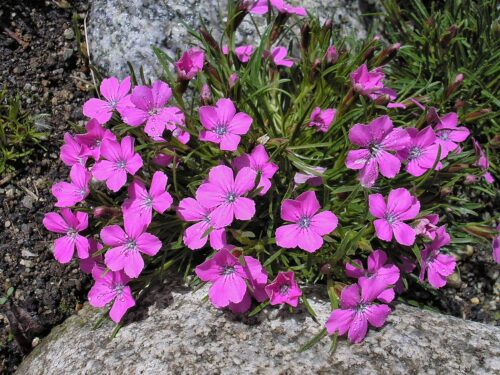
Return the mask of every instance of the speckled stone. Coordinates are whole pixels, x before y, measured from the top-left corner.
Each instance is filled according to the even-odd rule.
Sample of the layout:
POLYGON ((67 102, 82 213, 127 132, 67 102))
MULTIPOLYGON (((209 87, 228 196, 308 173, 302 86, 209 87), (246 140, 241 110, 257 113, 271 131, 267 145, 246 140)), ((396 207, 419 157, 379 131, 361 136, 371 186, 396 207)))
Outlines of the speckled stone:
POLYGON ((340 338, 335 354, 329 354, 330 341, 326 337, 309 350, 301 353, 297 350, 320 331, 330 312, 329 303, 321 297, 314 297, 315 292, 308 292, 311 304, 318 316, 318 324, 303 310, 292 314, 286 309, 266 309, 254 318, 242 318, 213 308, 202 300, 207 291, 206 287, 194 293, 184 287, 174 286, 162 291, 153 298, 157 303, 149 307, 140 320, 124 326, 113 340, 108 340, 113 327, 109 322, 94 330, 92 328, 100 314, 88 306, 56 328, 41 342, 19 367, 18 374, 236 374, 424 374, 500 374, 500 328, 450 317, 398 304, 384 328, 378 331, 370 330, 364 342, 359 345, 350 345, 340 338))
MULTIPOLYGON (((194 28, 198 27, 201 19, 215 35, 220 35, 221 27, 226 22, 225 11, 226 0, 161 0, 91 0, 92 4, 88 25, 88 39, 91 62, 105 73, 122 77, 130 73, 126 64, 129 60, 136 70, 142 65, 147 77, 157 77, 160 73, 160 65, 151 49, 152 45, 160 48, 173 58, 178 52, 187 49, 193 41, 183 22, 194 28)), ((378 0, 304 0, 299 2, 309 11, 323 20, 327 18, 333 19, 335 26, 345 35, 366 36, 367 20, 362 18, 362 14, 369 11, 378 0)), ((237 43, 256 43, 256 34, 252 23, 248 16, 241 26, 237 35, 237 43)), ((254 16, 263 31, 264 17, 254 16)))

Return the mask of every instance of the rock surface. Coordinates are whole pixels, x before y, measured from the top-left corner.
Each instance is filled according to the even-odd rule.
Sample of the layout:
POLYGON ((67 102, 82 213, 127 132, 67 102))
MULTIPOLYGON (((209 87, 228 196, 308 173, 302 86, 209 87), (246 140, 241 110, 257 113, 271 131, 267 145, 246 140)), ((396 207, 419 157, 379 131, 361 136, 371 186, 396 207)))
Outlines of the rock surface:
POLYGON ((319 323, 315 323, 305 311, 290 314, 287 309, 267 309, 253 318, 243 318, 214 309, 202 301, 206 293, 206 287, 194 293, 185 288, 177 286, 168 288, 154 297, 156 305, 151 305, 140 320, 125 325, 113 340, 109 340, 113 325, 106 323, 96 330, 91 329, 101 314, 87 306, 52 331, 34 350, 19 367, 18 374, 233 374, 241 373, 276 374, 330 373, 343 374, 498 374, 500 370, 500 328, 462 320, 398 304, 383 330, 370 332, 362 345, 350 345, 343 339, 339 339, 337 350, 333 355, 329 355, 330 339, 324 338, 309 350, 299 354, 298 349, 320 331, 330 312, 329 303, 309 292, 310 302, 318 317, 319 323))
MULTIPOLYGON (((226 0, 184 0, 180 1, 166 0, 161 1, 151 0, 92 0, 92 7, 89 18, 88 27, 89 51, 91 55, 91 62, 107 74, 116 75, 120 77, 128 75, 127 60, 137 69, 142 65, 147 76, 159 76, 160 67, 154 54, 151 49, 151 45, 159 47, 173 58, 178 51, 187 49, 192 41, 183 22, 194 28, 200 25, 200 19, 217 35, 220 31, 221 25, 225 24, 225 8, 226 0)), ((366 35, 367 25, 362 15, 372 9, 374 0, 305 0, 297 2, 322 19, 330 18, 334 20, 334 25, 345 35, 353 34, 362 37, 366 35)), ((237 43, 255 43, 255 30, 248 16, 241 26, 237 38, 237 43)), ((255 19, 260 26, 264 25, 264 17, 255 15, 255 19)))

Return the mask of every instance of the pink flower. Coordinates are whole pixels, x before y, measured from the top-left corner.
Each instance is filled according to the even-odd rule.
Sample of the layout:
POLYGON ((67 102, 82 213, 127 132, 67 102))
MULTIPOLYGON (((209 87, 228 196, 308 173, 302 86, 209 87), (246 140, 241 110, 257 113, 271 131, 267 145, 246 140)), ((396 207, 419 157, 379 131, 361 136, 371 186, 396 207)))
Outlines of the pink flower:
POLYGON ((108 139, 104 140, 101 146, 101 155, 104 159, 97 162, 92 169, 92 175, 98 180, 105 181, 108 188, 115 192, 119 191, 126 183, 127 177, 127 173, 133 175, 142 167, 143 163, 141 156, 135 153, 134 146, 134 138, 130 136, 125 136, 120 143, 108 139))
POLYGON ((196 222, 196 224, 192 225, 186 229, 183 238, 184 243, 189 249, 194 250, 201 248, 205 245, 208 239, 210 239, 210 246, 215 249, 219 250, 224 247, 226 241, 225 238, 225 229, 214 229, 213 226, 212 213, 215 208, 206 208, 198 201, 192 198, 185 198, 180 201, 177 211, 177 213, 182 220, 189 222, 196 222))
POLYGON ((240 136, 247 133, 253 121, 250 116, 242 112, 236 113, 236 109, 231 99, 218 99, 216 106, 204 106, 200 107, 199 112, 200 120, 203 126, 207 130, 202 130, 200 134, 200 140, 212 142, 220 145, 220 149, 226 151, 236 151, 241 138, 240 136))
POLYGON ((256 172, 258 176, 260 176, 259 182, 256 188, 257 189, 261 188, 259 195, 265 195, 272 185, 271 183, 271 179, 279 168, 275 163, 269 161, 269 157, 264 146, 259 144, 252 150, 251 154, 244 154, 238 157, 233 160, 233 166, 239 171, 245 167, 249 167, 256 172))
POLYGON ((145 224, 150 225, 152 218, 152 213, 153 209, 157 212, 161 214, 169 208, 173 202, 173 198, 166 190, 168 178, 163 172, 157 171, 153 175, 149 191, 149 193, 144 184, 136 178, 128 189, 129 198, 124 203, 123 207, 125 211, 129 212, 144 221, 145 224))
POLYGON ((203 206, 213 210, 211 214, 212 221, 215 228, 220 228, 228 226, 233 222, 234 218, 241 220, 250 220, 255 214, 255 204, 253 200, 242 196, 254 189, 256 172, 247 167, 241 169, 234 178, 233 171, 227 166, 221 165, 212 168, 209 173, 208 182, 202 184, 198 189, 196 194, 196 198, 203 206))
POLYGON ((302 292, 298 286, 295 280, 295 276, 293 271, 289 271, 287 272, 279 272, 276 278, 270 284, 265 287, 265 291, 269 297, 271 305, 285 304, 285 303, 293 307, 297 307, 299 298, 302 294, 302 292))
POLYGON ((287 14, 293 14, 299 16, 307 16, 307 13, 304 7, 294 7, 288 4, 283 0, 270 0, 271 5, 280 13, 287 14))
POLYGON ((458 114, 451 112, 442 117, 439 117, 436 112, 436 125, 433 127, 437 138, 436 141, 441 147, 441 153, 444 158, 451 152, 454 151, 460 152, 460 148, 457 143, 465 141, 468 137, 470 133, 466 127, 457 127, 458 121, 458 114))
POLYGON ((298 196, 295 200, 287 199, 281 204, 281 218, 286 221, 294 223, 278 227, 276 231, 276 244, 281 247, 286 248, 293 248, 297 247, 311 253, 317 251, 323 244, 323 237, 334 230, 337 227, 338 221, 337 217, 330 211, 323 211, 319 213, 320 205, 317 199, 314 191, 307 191, 298 196))
POLYGON ((94 307, 101 308, 110 303, 113 304, 109 314, 111 318, 115 323, 119 323, 122 318, 128 309, 136 305, 129 286, 127 286, 129 279, 123 272, 111 272, 104 272, 97 278, 95 283, 89 292, 88 297, 90 305, 94 307))
POLYGON ((415 231, 416 235, 420 235, 429 239, 432 240, 435 238, 436 234, 437 226, 439 219, 439 215, 435 214, 431 214, 425 216, 418 221, 415 227, 415 231))
POLYGON ((103 124, 107 122, 111 119, 114 110, 122 108, 125 104, 127 100, 126 99, 131 87, 130 77, 127 77, 120 83, 116 77, 111 77, 103 80, 100 86, 100 92, 106 100, 104 100, 93 98, 88 100, 83 107, 83 114, 88 117, 96 119, 99 123, 103 124))
POLYGON ((403 128, 394 128, 391 119, 387 116, 383 116, 374 120, 367 125, 361 124, 356 124, 349 130, 349 138, 350 142, 363 148, 349 151, 345 163, 348 169, 360 170, 359 178, 362 185, 366 187, 371 187, 377 179, 379 171, 385 178, 394 178, 399 172, 401 165, 400 159, 387 151, 397 151, 405 149, 411 142, 409 135, 403 128))
POLYGON ((365 270, 361 261, 357 260, 352 261, 357 265, 357 267, 347 263, 345 267, 347 276, 358 279, 359 285, 363 288, 371 289, 379 293, 377 299, 388 304, 395 298, 394 289, 389 286, 396 284, 400 277, 400 273, 399 269, 396 265, 387 262, 387 256, 385 252, 381 250, 375 250, 369 255, 367 263, 369 267, 365 270))
POLYGON ((153 163, 158 166, 163 167, 171 167, 174 157, 171 155, 163 153, 158 153, 152 160, 153 163))
POLYGON ((182 54, 181 58, 175 63, 175 67, 178 75, 182 80, 190 80, 196 76, 198 72, 203 69, 205 53, 197 48, 191 48, 182 54))
POLYGON ((383 81, 385 77, 384 72, 379 67, 369 72, 366 64, 362 64, 359 68, 350 74, 352 85, 355 91, 362 95, 367 96, 371 99, 374 100, 386 94, 390 100, 396 99, 396 94, 393 90, 384 87, 383 81))
POLYGON ((74 164, 71 168, 70 174, 71 182, 61 182, 57 183, 52 186, 52 194, 56 197, 57 201, 55 205, 57 207, 66 207, 73 206, 82 201, 89 195, 89 183, 91 179, 91 175, 83 165, 79 164, 74 164))
POLYGON ((262 302, 268 298, 265 288, 268 280, 268 276, 266 271, 260 262, 256 258, 249 256, 244 256, 244 270, 247 276, 248 281, 252 289, 253 293, 251 293, 258 302, 262 302))
POLYGON ((43 224, 47 230, 65 235, 55 240, 54 245, 54 256, 57 261, 61 263, 69 263, 73 256, 76 247, 78 257, 82 259, 88 258, 89 254, 89 240, 78 233, 84 231, 88 226, 88 213, 76 211, 76 215, 68 208, 64 208, 60 210, 60 215, 54 212, 47 213, 44 217, 43 224))
POLYGON ((333 310, 328 320, 325 325, 329 334, 331 335, 337 332, 340 336, 348 332, 348 338, 351 343, 358 343, 362 341, 366 335, 368 327, 368 323, 372 326, 378 328, 382 327, 391 311, 389 307, 385 304, 376 304, 372 302, 377 298, 377 294, 367 288, 360 287, 357 283, 343 288, 341 295, 340 309, 333 310))
POLYGON ((85 165, 88 158, 83 146, 77 141, 72 137, 70 133, 66 132, 64 138, 65 143, 61 146, 60 155, 60 159, 68 166, 72 166, 78 163, 82 165, 85 165))
MULTIPOLYGON (((433 167, 438 157, 439 145, 436 141, 436 137, 432 128, 429 126, 419 131, 417 128, 410 128, 406 129, 410 138, 410 142, 407 147, 397 152, 397 155, 400 160, 407 160, 406 171, 413 176, 420 176, 433 167)), ((442 165, 439 161, 435 168, 437 170, 442 169, 442 165)), ((441 154, 440 158, 441 160, 445 157, 441 154)))
POLYGON ((105 254, 105 263, 107 267, 113 271, 117 271, 124 270, 125 274, 132 278, 138 277, 144 268, 144 262, 141 253, 153 256, 158 253, 162 245, 161 241, 155 236, 146 232, 147 225, 135 215, 128 213, 124 213, 124 230, 118 225, 112 225, 104 227, 100 232, 100 236, 104 244, 111 247, 105 254))
POLYGON ((335 46, 331 45, 327 48, 327 50, 323 58, 326 62, 326 63, 330 65, 335 63, 338 59, 338 53, 335 46))
POLYGON ((264 14, 268 12, 268 0, 242 0, 242 7, 251 13, 254 14, 260 15, 264 14))
POLYGON ((142 86, 136 86, 133 90, 128 103, 120 112, 125 123, 132 126, 138 126, 146 122, 145 131, 147 134, 153 137, 161 135, 169 122, 177 120, 175 116, 180 110, 176 107, 166 108, 165 106, 173 94, 169 85, 160 80, 153 82, 152 87, 142 86))
POLYGON ((292 67, 294 65, 294 61, 290 59, 287 58, 287 53, 288 53, 286 48, 282 46, 277 46, 271 50, 271 57, 275 65, 278 66, 292 67))
POLYGON ((237 258, 224 249, 222 249, 215 254, 213 258, 207 260, 195 268, 195 272, 201 280, 212 284, 209 290, 209 298, 213 305, 218 308, 228 307, 229 303, 238 304, 242 302, 245 297, 247 290, 247 286, 245 282, 248 278, 245 271, 237 258))
POLYGON ((427 278, 430 284, 435 288, 440 288, 446 285, 446 278, 454 272, 456 266, 456 262, 453 256, 440 253, 440 248, 449 244, 450 242, 450 237, 446 230, 445 226, 440 226, 436 232, 436 237, 430 244, 426 244, 424 249, 421 253, 422 261, 420 276, 420 281, 423 282, 426 271, 427 273, 427 278))
MULTIPOLYGON (((494 260, 498 265, 500 262, 500 234, 498 234, 494 239, 492 243, 492 255, 494 260)), ((500 223, 496 228, 497 232, 500 232, 500 223)))
POLYGON ((244 45, 235 48, 235 53, 237 57, 241 62, 245 63, 249 61, 254 51, 254 49, 253 45, 244 45))
POLYGON ((315 171, 316 175, 305 170, 304 173, 298 172, 294 175, 294 181, 296 185, 298 185, 306 183, 310 186, 320 186, 323 182, 322 176, 326 170, 326 168, 320 167, 310 167, 310 169, 315 171))
POLYGON ((376 218, 374 225, 377 237, 384 241, 391 241, 394 235, 397 242, 403 245, 408 246, 413 245, 416 235, 414 229, 404 222, 415 218, 418 214, 420 210, 420 202, 410 194, 408 190, 404 188, 399 188, 390 191, 386 204, 384 197, 380 194, 369 194, 369 212, 376 218))
POLYGON ((89 238, 89 257, 79 260, 80 267, 81 271, 87 274, 91 274, 95 267, 100 267, 104 265, 104 259, 102 255, 93 255, 97 252, 103 249, 103 245, 92 238, 89 238))
POLYGON ((96 120, 92 119, 87 123, 86 127, 87 133, 83 134, 79 134, 75 135, 75 138, 78 143, 83 146, 84 154, 89 156, 93 158, 97 161, 100 157, 100 147, 104 139, 116 141, 116 137, 110 130, 106 129, 96 120))
POLYGON ((313 127, 317 127, 318 130, 322 132, 327 132, 332 122, 336 113, 336 109, 327 109, 322 111, 320 107, 316 107, 312 113, 310 117, 310 121, 308 126, 313 127))

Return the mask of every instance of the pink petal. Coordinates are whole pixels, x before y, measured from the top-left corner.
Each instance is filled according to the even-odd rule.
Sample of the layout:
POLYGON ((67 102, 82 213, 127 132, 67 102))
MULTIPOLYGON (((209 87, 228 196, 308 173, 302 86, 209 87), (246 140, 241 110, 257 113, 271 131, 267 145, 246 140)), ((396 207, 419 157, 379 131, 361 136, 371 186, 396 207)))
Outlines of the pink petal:
POLYGON ((401 222, 397 222, 392 225, 392 227, 396 241, 401 244, 407 246, 412 246, 415 241, 415 237, 416 237, 414 229, 405 223, 401 222))
POLYGON ((127 173, 122 169, 118 169, 120 170, 115 170, 113 174, 106 180, 106 186, 111 190, 114 192, 118 192, 126 183, 127 179, 127 173))
POLYGON ((248 167, 244 167, 237 174, 234 184, 235 190, 235 194, 242 195, 250 191, 254 188, 255 184, 256 176, 256 172, 248 167))
POLYGON ((113 101, 117 99, 117 95, 119 87, 119 82, 117 78, 115 77, 111 77, 105 79, 101 82, 100 89, 101 94, 109 101, 113 101))
POLYGON ((366 335, 368 327, 367 319, 365 315, 361 313, 356 313, 351 323, 348 333, 348 338, 351 343, 358 343, 362 341, 366 335))
POLYGON ((64 264, 69 263, 72 259, 74 252, 75 247, 75 243, 74 239, 69 236, 63 236, 63 237, 56 239, 54 243, 54 256, 56 260, 60 263, 64 264))
POLYGON ((411 142, 410 137, 405 129, 399 128, 395 128, 385 137, 381 144, 386 150, 390 150, 395 151, 401 150, 409 146, 411 142))
POLYGON ((108 268, 113 271, 118 271, 122 270, 125 266, 126 260, 127 262, 128 250, 123 246, 117 246, 119 247, 114 247, 106 251, 105 256, 105 263, 108 268))
POLYGON ((382 304, 380 305, 371 305, 365 308, 365 313, 366 317, 371 325, 375 327, 379 328, 383 326, 388 316, 391 312, 391 309, 386 305, 382 304))
POLYGON ((368 260, 368 271, 372 273, 374 273, 383 267, 386 263, 388 258, 385 252, 381 250, 375 250, 369 255, 368 260))
POLYGON ((341 304, 340 304, 343 309, 354 308, 359 304, 361 299, 360 294, 360 289, 358 285, 357 284, 353 284, 343 288, 341 294, 341 304))
POLYGON ((345 164, 347 168, 355 170, 362 169, 367 163, 371 158, 370 152, 366 149, 361 149, 357 150, 350 150, 347 155, 345 162, 345 164))
POLYGON ((302 214, 302 205, 301 203, 294 200, 289 199, 285 199, 287 200, 284 200, 281 206, 281 218, 286 221, 292 222, 296 222, 301 218, 302 214))
POLYGON ((399 172, 401 167, 401 163, 399 159, 395 156, 385 151, 381 150, 377 155, 377 159, 380 172, 384 177, 389 178, 394 178, 399 172))
POLYGON ((201 132, 200 130, 200 137, 199 135, 200 141, 206 141, 218 144, 221 142, 221 138, 218 135, 211 131, 202 130, 201 132))
POLYGON ((126 275, 132 278, 138 277, 141 273, 144 267, 144 261, 139 251, 129 251, 123 268, 126 275))
POLYGON ((85 259, 89 257, 89 250, 90 246, 89 239, 83 236, 79 235, 77 235, 75 239, 75 241, 78 257, 81 259, 85 259))
POLYGON ((409 209, 413 203, 414 199, 406 188, 398 188, 390 191, 387 201, 387 210, 392 213, 395 214, 403 213, 409 209))
POLYGON ((113 162, 106 160, 101 160, 95 164, 92 168, 91 172, 92 172, 93 177, 100 181, 104 181, 108 179, 108 177, 112 175, 114 172, 116 167, 114 162, 113 162))
POLYGON ((313 191, 307 191, 299 195, 296 199, 296 201, 300 202, 302 206, 302 213, 307 216, 310 217, 317 213, 321 207, 319 201, 317 200, 316 193, 313 191))
POLYGON ((119 225, 111 225, 103 228, 100 233, 100 236, 105 245, 116 247, 114 246, 120 246, 126 242, 127 235, 119 225))
POLYGON ((371 127, 367 125, 357 123, 349 130, 349 134, 348 136, 351 143, 361 147, 366 147, 370 144, 372 140, 371 127))
POLYGON ((219 122, 225 124, 229 125, 231 121, 235 115, 236 111, 236 109, 231 99, 222 98, 217 101, 216 105, 216 109, 217 115, 219 122))
POLYGON ((385 219, 377 219, 374 221, 374 225, 377 237, 382 240, 391 242, 393 235, 392 228, 385 219))
POLYGON ((323 239, 320 235, 316 233, 310 228, 301 230, 298 238, 297 243, 298 247, 306 251, 311 253, 317 251, 323 244, 323 239))
POLYGON ((276 239, 276 243, 279 247, 288 248, 293 248, 297 247, 298 243, 298 237, 301 231, 299 227, 295 224, 290 224, 288 225, 284 225, 277 228, 275 235, 276 239))
MULTIPOLYGON (((395 297, 395 290, 398 286, 399 280, 398 282, 394 288, 389 288, 380 293, 377 297, 377 300, 381 301, 385 303, 389 303, 393 301, 395 297)), ((403 285, 401 281, 401 287, 404 288, 404 283, 403 285)))
POLYGON ((311 218, 310 229, 316 233, 322 236, 330 233, 336 228, 338 224, 338 220, 336 216, 330 211, 324 211, 315 215, 311 218))
POLYGON ((120 113, 122 117, 123 122, 129 125, 134 126, 138 126, 143 124, 150 117, 147 111, 139 108, 133 107, 124 107, 120 109, 120 113))
POLYGON ((127 172, 133 175, 143 166, 143 161, 140 155, 135 153, 132 157, 127 160, 126 164, 126 168, 127 172))
MULTIPOLYGON (((236 199, 234 203, 234 214, 237 220, 250 220, 255 214, 255 203, 252 199, 241 197, 236 199)), ((215 226, 219 226, 216 223, 215 226)))
POLYGON ((63 218, 58 214, 54 212, 51 212, 44 215, 43 224, 47 230, 57 233, 67 233, 67 232, 70 228, 69 226, 63 218))
MULTIPOLYGON (((222 228, 231 225, 234 219, 235 209, 235 204, 227 203, 223 203, 212 211, 211 216, 212 222, 214 227, 218 229, 218 228, 222 228)), ((247 207, 246 207, 248 209, 252 209, 247 207)), ((245 214, 246 212, 242 213, 245 214)))
POLYGON ((248 114, 241 112, 238 113, 234 115, 234 116, 228 125, 228 131, 233 134, 242 135, 246 134, 249 130, 253 120, 248 114))
POLYGON ((203 203, 203 206, 209 208, 213 208, 225 203, 226 203, 226 194, 223 188, 212 183, 203 183, 196 192, 196 200, 203 203))
POLYGON ((136 240, 137 247, 139 251, 148 255, 153 256, 157 254, 162 247, 162 243, 158 237, 149 233, 142 233, 136 240))
POLYGON ((210 240, 210 245, 213 249, 218 250, 222 249, 226 244, 226 234, 225 229, 214 229, 210 232, 209 236, 210 240))
POLYGON ((133 90, 130 99, 133 104, 138 108, 142 110, 147 112, 152 109, 154 109, 154 102, 153 98, 152 91, 149 87, 143 86, 136 86, 133 90))
POLYGON ((110 287, 108 283, 102 282, 97 281, 90 290, 88 294, 88 298, 90 305, 97 308, 101 308, 105 306, 112 301, 115 296, 114 291, 110 287))
POLYGON ((385 214, 387 209, 384 197, 380 194, 370 194, 368 198, 369 200, 369 211, 374 217, 379 218, 383 218, 385 214))
POLYGON ((214 107, 210 106, 202 106, 199 110, 199 115, 201 124, 207 129, 210 130, 216 127, 218 122, 218 116, 217 112, 214 107))
POLYGON ((344 335, 348 330, 354 317, 355 311, 350 309, 348 310, 339 309, 335 309, 331 314, 325 325, 329 334, 331 335, 336 333, 336 332, 340 335, 344 335))
POLYGON ((99 123, 103 124, 107 122, 111 119, 113 112, 111 107, 108 102, 99 99, 93 98, 85 102, 83 108, 83 114, 87 117, 94 119, 96 119, 99 123))
POLYGON ((363 169, 362 168, 359 175, 359 179, 363 187, 369 187, 373 186, 376 181, 378 177, 378 163, 375 158, 370 158, 367 163, 363 169))
POLYGON ((240 303, 243 299, 247 290, 246 281, 237 275, 233 274, 232 275, 224 276, 218 278, 213 284, 209 291, 209 297, 212 303, 217 307, 226 307, 230 303, 240 303))
POLYGON ((112 307, 109 314, 111 318, 115 323, 119 323, 122 318, 125 314, 128 309, 136 305, 131 292, 130 287, 125 287, 123 291, 121 296, 116 298, 112 307))
POLYGON ((153 82, 151 88, 153 99, 153 104, 155 108, 159 108, 164 106, 172 96, 172 91, 168 84, 160 80, 153 82))
POLYGON ((363 265, 361 261, 357 259, 355 259, 351 262, 357 265, 357 267, 349 263, 346 263, 345 268, 345 272, 348 277, 355 278, 359 278, 363 276, 364 276, 365 272, 363 265))
POLYGON ((194 250, 201 248, 205 245, 208 239, 208 235, 204 236, 204 235, 210 227, 205 221, 201 221, 197 223, 188 227, 185 231, 183 237, 183 242, 189 249, 194 250))
POLYGON ((177 211, 178 215, 185 221, 199 221, 204 219, 206 211, 200 204, 198 201, 192 198, 185 198, 180 201, 177 211))
POLYGON ((237 150, 237 148, 240 142, 241 138, 240 136, 233 134, 228 133, 226 134, 220 138, 220 149, 224 151, 233 151, 237 150))

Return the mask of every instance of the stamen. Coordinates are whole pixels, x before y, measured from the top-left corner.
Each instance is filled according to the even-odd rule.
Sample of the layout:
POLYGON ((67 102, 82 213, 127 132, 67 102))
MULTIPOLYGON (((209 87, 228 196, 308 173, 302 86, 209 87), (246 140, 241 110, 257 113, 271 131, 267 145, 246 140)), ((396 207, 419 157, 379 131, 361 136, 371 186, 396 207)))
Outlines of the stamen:
POLYGON ((311 219, 308 217, 304 216, 300 218, 297 224, 302 229, 306 229, 310 226, 311 222, 311 219))

